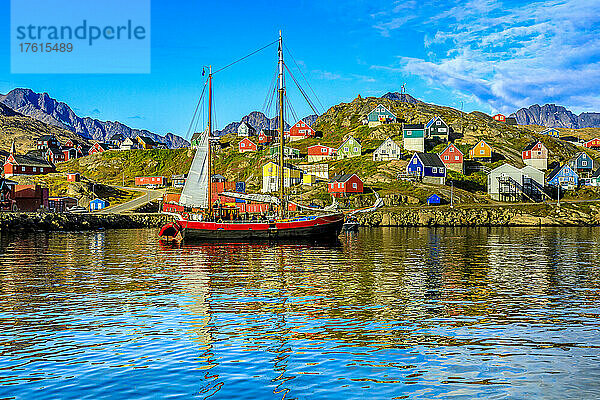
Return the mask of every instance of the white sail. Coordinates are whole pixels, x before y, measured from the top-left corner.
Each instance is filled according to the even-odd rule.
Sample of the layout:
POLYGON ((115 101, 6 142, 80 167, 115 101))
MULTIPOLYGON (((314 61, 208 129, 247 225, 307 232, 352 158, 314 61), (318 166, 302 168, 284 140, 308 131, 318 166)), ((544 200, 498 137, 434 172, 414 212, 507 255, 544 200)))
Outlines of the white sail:
POLYGON ((208 188, 209 180, 208 147, 208 131, 205 131, 202 135, 189 171, 179 202, 183 206, 198 208, 208 208, 208 188))

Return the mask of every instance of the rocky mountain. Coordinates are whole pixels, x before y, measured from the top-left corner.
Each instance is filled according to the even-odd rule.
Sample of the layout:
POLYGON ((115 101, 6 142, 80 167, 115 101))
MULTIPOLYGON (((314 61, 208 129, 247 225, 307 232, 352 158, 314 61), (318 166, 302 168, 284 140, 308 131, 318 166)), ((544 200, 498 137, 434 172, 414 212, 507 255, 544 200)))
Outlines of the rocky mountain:
MULTIPOLYGON (((278 129, 279 125, 278 116, 270 119, 264 114, 258 111, 254 111, 245 116, 238 122, 229 123, 226 127, 221 130, 217 130, 214 134, 217 136, 222 136, 231 133, 237 132, 237 129, 242 122, 246 122, 258 131, 263 128, 274 129, 278 129)), ((317 120, 318 116, 314 114, 301 119, 310 126, 317 120)), ((288 130, 290 126, 287 121, 284 128, 288 130)))
POLYGON ((535 104, 527 108, 523 108, 510 115, 516 117, 518 125, 537 125, 549 127, 577 129, 586 128, 595 128, 600 127, 600 113, 583 113, 576 115, 564 107, 553 104, 547 104, 543 106, 535 104))
POLYGON ((381 97, 390 100, 404 102, 411 104, 423 104, 423 102, 413 97, 409 94, 405 93, 404 94, 397 92, 388 92, 381 97))
POLYGON ((66 103, 55 100, 46 93, 36 93, 29 89, 17 88, 5 95, 0 95, 0 103, 19 113, 57 127, 69 130, 84 138, 100 141, 106 141, 115 134, 121 134, 126 137, 147 136, 156 141, 166 143, 169 148, 187 147, 189 143, 184 138, 168 133, 164 137, 146 130, 135 129, 117 121, 102 121, 88 117, 79 117, 66 103))

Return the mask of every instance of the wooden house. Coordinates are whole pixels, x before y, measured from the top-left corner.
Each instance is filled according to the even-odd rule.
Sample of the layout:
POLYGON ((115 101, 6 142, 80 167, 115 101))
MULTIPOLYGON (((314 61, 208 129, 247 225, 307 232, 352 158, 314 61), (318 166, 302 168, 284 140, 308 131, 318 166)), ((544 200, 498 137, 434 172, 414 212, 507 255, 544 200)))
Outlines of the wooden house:
MULTIPOLYGON (((296 159, 300 158, 300 150, 295 148, 287 147, 289 146, 284 146, 284 158, 288 159, 293 158, 291 159, 296 159)), ((279 157, 280 146, 281 145, 278 144, 271 146, 269 148, 269 157, 274 158, 279 157)))
POLYGON ((107 151, 111 149, 110 145, 106 143, 101 143, 97 142, 89 149, 88 154, 90 155, 107 151))
POLYGON ((367 116, 367 122, 369 127, 373 127, 378 126, 382 124, 391 123, 395 122, 397 118, 391 111, 381 104, 378 104, 367 116))
MULTIPOLYGON (((138 148, 138 146, 137 141, 135 141, 131 138, 128 137, 127 139, 126 137, 119 147, 120 150, 130 150, 138 148)), ((193 138, 192 141, 193 143, 193 138)))
POLYGON ((332 178, 328 184, 328 191, 332 197, 345 197, 354 194, 363 193, 363 183, 361 179, 355 174, 345 174, 341 175, 337 175, 332 178))
POLYGON ((427 204, 430 205, 440 205, 441 203, 441 199, 437 194, 433 194, 427 198, 427 204))
POLYGON ((25 211, 30 212, 37 211, 41 209, 48 209, 49 189, 36 184, 32 184, 28 185, 14 185, 14 199, 16 207, 19 211, 25 211))
POLYGON ((560 138, 560 133, 557 129, 553 128, 548 128, 540 132, 541 135, 545 135, 550 136, 556 138, 560 138))
POLYGON ((592 158, 584 152, 580 152, 574 157, 568 161, 569 166, 576 172, 580 178, 585 178, 592 174, 594 167, 594 162, 592 158))
MULTIPOLYGON (((271 161, 263 165, 262 170, 263 182, 261 191, 265 193, 268 192, 275 192, 279 190, 279 165, 276 163, 271 161)), ((302 171, 297 167, 291 164, 284 164, 283 174, 284 172, 284 187, 289 187, 303 183, 302 182, 302 171)))
POLYGON ((119 148, 124 140, 125 140, 125 137, 121 134, 113 134, 107 142, 116 148, 119 148))
POLYGON ((317 162, 330 159, 333 159, 336 153, 336 149, 332 147, 326 146, 319 144, 311 146, 308 147, 308 162, 317 162))
POLYGON ((444 164, 448 169, 453 170, 457 172, 463 173, 464 169, 464 156, 460 149, 453 144, 454 143, 449 143, 447 146, 439 155, 440 158, 444 164))
POLYGON ((51 147, 46 150, 45 155, 46 159, 51 163, 54 164, 58 162, 62 162, 65 161, 65 155, 62 150, 59 149, 59 148, 51 147))
POLYGON ((424 144, 425 142, 425 128, 423 124, 403 124, 403 146, 406 151, 424 152, 425 148, 424 144))
POLYGON ((77 172, 73 173, 67 173, 67 181, 70 182, 80 182, 80 174, 77 172))
POLYGON ((46 159, 27 155, 20 155, 16 153, 16 148, 13 141, 10 152, 3 165, 4 177, 10 177, 16 175, 41 175, 55 172, 55 166, 46 159))
POLYGON ((136 139, 140 148, 146 150, 155 148, 157 145, 155 141, 151 138, 146 136, 137 136, 136 139))
POLYGON ((600 167, 598 167, 592 174, 588 181, 588 185, 593 186, 600 186, 600 167))
POLYGON ((274 142, 279 135, 279 131, 272 129, 268 129, 264 128, 260 130, 258 137, 258 143, 261 144, 266 144, 274 142))
POLYGON ((362 148, 361 144, 358 140, 351 136, 337 149, 336 155, 337 159, 342 159, 355 157, 359 157, 362 153, 362 148))
POLYGON ((543 172, 531 166, 526 166, 520 169, 509 164, 504 164, 490 171, 487 177, 487 187, 488 193, 493 200, 500 201, 518 202, 525 201, 543 201, 545 181, 543 172))
POLYGON ((290 141, 294 141, 312 137, 316 136, 315 135, 315 130, 310 126, 306 123, 304 121, 300 120, 290 127, 289 132, 289 137, 290 141))
POLYGON ((373 152, 373 161, 381 161, 398 160, 402 158, 402 148, 389 137, 373 152))
POLYGON ((579 175, 567 164, 562 165, 558 165, 552 170, 548 176, 547 181, 549 186, 560 187, 566 190, 571 190, 577 188, 579 184, 579 175))
POLYGON ((600 138, 594 138, 584 143, 584 146, 587 148, 596 150, 600 149, 600 138))
POLYGON ((540 141, 533 141, 526 146, 522 151, 522 159, 525 165, 528 165, 540 170, 546 170, 548 161, 548 150, 544 144, 540 141))
POLYGON ((256 129, 250 125, 250 124, 245 121, 242 121, 238 127, 237 130, 238 136, 245 137, 253 136, 256 135, 256 129))
POLYGON ((48 209, 52 212, 65 212, 69 209, 78 205, 78 200, 73 197, 48 197, 48 209))
POLYGON ((449 138, 449 134, 450 128, 448 124, 439 116, 435 116, 429 120, 425 127, 426 138, 431 139, 435 139, 440 140, 444 142, 448 142, 449 138))
POLYGON ((491 162, 492 158, 492 148, 484 140, 480 140, 474 147, 469 150, 469 157, 473 160, 475 160, 487 162, 491 162))
POLYGON ((322 163, 320 164, 299 164, 298 167, 302 170, 304 174, 314 175, 318 179, 325 180, 329 180, 329 165, 326 163, 322 163))
POLYGON ((445 184, 446 172, 446 168, 438 154, 431 153, 415 152, 406 168, 406 173, 419 179, 426 183, 438 184, 442 185, 445 184))
POLYGON ((75 148, 79 147, 80 143, 76 140, 72 139, 68 139, 64 144, 62 147, 65 148, 75 148))
POLYGON ((53 135, 42 135, 36 142, 36 149, 41 150, 45 151, 49 148, 59 148, 60 144, 56 137, 53 135))
POLYGON ((251 152, 255 152, 258 150, 258 146, 251 140, 247 137, 245 137, 238 143, 238 147, 239 153, 251 152))
POLYGON ((495 121, 502 122, 506 122, 506 117, 502 114, 499 113, 499 114, 494 115, 493 118, 495 121))
POLYGON ((72 159, 76 159, 80 157, 82 155, 78 148, 74 147, 66 147, 62 149, 62 150, 64 161, 68 161, 72 159))
POLYGON ((167 181, 166 177, 162 176, 143 176, 139 177, 135 177, 135 186, 156 187, 162 187, 166 186, 167 181))
POLYGON ((109 206, 109 202, 105 200, 97 198, 91 201, 90 201, 89 205, 90 211, 96 211, 101 210, 109 206))

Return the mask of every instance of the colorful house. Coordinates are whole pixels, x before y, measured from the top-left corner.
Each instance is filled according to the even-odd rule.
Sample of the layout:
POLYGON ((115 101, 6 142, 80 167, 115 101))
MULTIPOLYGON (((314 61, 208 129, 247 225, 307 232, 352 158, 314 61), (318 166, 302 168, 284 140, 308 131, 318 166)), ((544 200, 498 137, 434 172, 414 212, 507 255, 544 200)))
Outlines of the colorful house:
POLYGON ((62 149, 63 157, 64 161, 69 161, 69 160, 78 158, 82 155, 78 148, 72 147, 66 147, 62 149))
POLYGON ((402 148, 389 137, 373 152, 373 161, 381 161, 398 160, 402 158, 402 148))
POLYGON ((391 111, 381 104, 378 104, 367 116, 368 127, 374 127, 383 124, 395 122, 397 118, 391 111))
MULTIPOLYGON (((300 158, 300 150, 295 148, 287 147, 289 146, 284 146, 284 158, 288 159, 291 158, 296 159, 300 158)), ((270 148, 269 149, 269 157, 278 157, 279 155, 280 148, 279 144, 268 147, 270 148)))
POLYGON ((90 211, 96 211, 101 210, 109 206, 109 202, 105 200, 97 198, 91 201, 90 201, 89 205, 90 211))
POLYGON ((299 140, 315 136, 315 130, 310 126, 303 121, 301 120, 297 122, 291 127, 290 126, 289 135, 290 141, 299 140))
POLYGON ((493 116, 493 119, 499 122, 506 122, 506 117, 502 114, 497 114, 493 116))
POLYGON ((35 157, 26 155, 18 155, 16 152, 16 148, 13 141, 10 152, 3 166, 4 174, 6 178, 16 175, 41 175, 55 172, 55 168, 54 165, 45 159, 35 157))
POLYGON ((559 186, 566 190, 571 190, 577 188, 579 181, 579 175, 567 164, 561 165, 563 166, 558 165, 552 170, 548 176, 547 181, 549 186, 557 187, 559 186))
POLYGON ((106 143, 101 143, 97 142, 89 149, 88 154, 90 155, 107 151, 111 149, 110 145, 106 143))
POLYGON ((520 169, 510 164, 504 164, 490 171, 487 177, 487 189, 488 193, 493 200, 500 201, 520 202, 521 201, 541 201, 545 195, 544 192, 545 181, 543 172, 531 166, 526 166, 520 169))
POLYGON ((587 148, 596 150, 600 149, 600 138, 595 138, 593 139, 588 141, 584 143, 584 146, 587 148))
POLYGON ((403 146, 406 151, 424 152, 425 134, 425 128, 423 124, 403 124, 403 146))
POLYGON ((254 136, 256 133, 256 129, 249 124, 245 121, 242 121, 238 127, 237 130, 238 136, 246 137, 250 136, 254 136))
POLYGON ((70 182, 80 182, 80 174, 77 172, 73 173, 67 173, 67 181, 70 182))
POLYGON ((57 148, 61 147, 59 142, 54 135, 43 135, 36 142, 38 151, 39 150, 46 150, 49 148, 57 148))
POLYGON ((157 145, 155 141, 152 138, 144 136, 137 136, 136 139, 140 148, 146 150, 155 148, 157 145))
POLYGON ((555 138, 559 138, 560 137, 560 133, 557 129, 553 128, 548 128, 539 133, 542 135, 545 135, 550 136, 555 138))
POLYGON ((329 180, 329 165, 326 163, 319 164, 299 164, 298 167, 302 170, 304 175, 308 174, 313 175, 318 179, 325 180, 329 180))
POLYGON ((125 138, 122 134, 115 134, 111 136, 108 142, 116 148, 120 147, 125 138))
POLYGON ((58 162, 62 162, 65 161, 65 155, 62 150, 59 149, 59 148, 51 147, 46 150, 45 154, 46 158, 50 163, 54 164, 58 162))
POLYGON ((258 150, 258 146, 251 140, 247 137, 243 138, 238 144, 239 153, 251 152, 255 152, 258 150))
POLYGON ((437 194, 433 194, 427 198, 427 204, 430 205, 437 205, 441 204, 441 199, 437 194))
POLYGON ((319 144, 311 146, 308 147, 308 162, 317 162, 330 159, 333 159, 336 153, 336 149, 332 147, 326 146, 319 144))
POLYGON ((166 186, 167 180, 164 176, 145 176, 141 177, 135 177, 135 186, 157 187, 161 187, 166 186))
POLYGON ((435 116, 429 120, 429 122, 425 125, 426 137, 429 139, 434 139, 441 140, 445 142, 449 141, 449 134, 450 128, 448 124, 439 116, 435 116))
POLYGON ((311 174, 303 174, 303 185, 311 186, 315 184, 317 180, 316 181, 316 176, 311 174))
POLYGON ((446 168, 439 155, 432 153, 428 153, 416 152, 412 157, 406 168, 406 173, 409 175, 414 176, 426 183, 438 184, 442 185, 445 184, 446 172, 446 168))
POLYGON ((593 172, 594 166, 594 162, 592 158, 584 152, 579 152, 575 157, 568 161, 569 166, 577 173, 579 177, 587 177, 593 172))
POLYGON ((355 157, 359 157, 362 153, 362 147, 359 141, 351 136, 337 149, 337 154, 336 152, 337 159, 342 159, 355 157))
POLYGON ((261 144, 267 144, 272 142, 279 136, 279 132, 277 130, 262 128, 258 136, 258 143, 261 144))
MULTIPOLYGON (((279 190, 279 165, 274 162, 268 162, 262 166, 263 182, 261 191, 265 193, 268 192, 275 192, 279 190)), ((302 171, 294 165, 288 164, 284 164, 283 174, 284 172, 284 187, 289 187, 303 183, 302 182, 302 171)))
POLYGON ((548 154, 548 150, 544 144, 540 141, 533 141, 526 146, 522 151, 522 159, 525 165, 528 165, 540 170, 547 170, 548 154))
POLYGON ((492 159, 492 148, 484 140, 480 140, 473 148, 469 150, 469 157, 474 160, 477 160, 486 162, 490 162, 492 159))
POLYGON ((464 169, 464 156, 462 152, 453 143, 449 143, 448 146, 438 155, 444 164, 448 169, 453 170, 457 172, 463 173, 464 169))
POLYGON ((346 174, 342 175, 338 175, 334 176, 328 184, 328 191, 332 197, 345 197, 354 194, 363 193, 363 183, 361 179, 355 174, 346 174))
POLYGON ((600 167, 594 171, 588 181, 588 185, 593 186, 600 186, 600 167))

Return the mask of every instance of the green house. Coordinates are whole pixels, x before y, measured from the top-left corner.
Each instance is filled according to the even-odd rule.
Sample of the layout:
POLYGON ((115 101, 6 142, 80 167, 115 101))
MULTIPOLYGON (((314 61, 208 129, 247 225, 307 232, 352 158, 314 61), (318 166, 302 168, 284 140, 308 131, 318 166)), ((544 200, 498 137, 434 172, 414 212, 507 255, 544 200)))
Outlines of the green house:
POLYGON ((358 140, 351 136, 338 148, 337 153, 337 159, 351 158, 360 156, 362 152, 362 146, 358 140))
MULTIPOLYGON (((300 150, 298 149, 285 146, 284 149, 284 157, 287 158, 300 158, 300 150)), ((278 157, 279 155, 280 146, 279 145, 275 145, 270 147, 269 148, 269 157, 278 157)))

